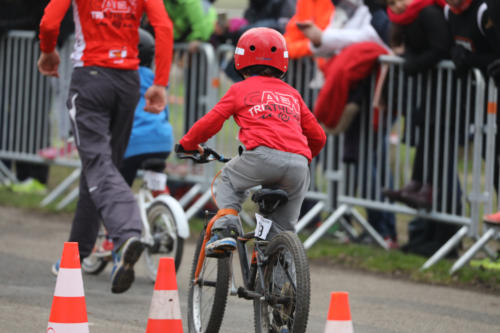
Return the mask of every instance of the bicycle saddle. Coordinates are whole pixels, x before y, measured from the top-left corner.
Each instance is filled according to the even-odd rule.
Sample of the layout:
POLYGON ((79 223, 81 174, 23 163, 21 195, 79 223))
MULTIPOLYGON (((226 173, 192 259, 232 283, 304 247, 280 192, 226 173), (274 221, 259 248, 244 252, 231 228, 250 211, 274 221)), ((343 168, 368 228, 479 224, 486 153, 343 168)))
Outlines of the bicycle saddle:
POLYGON ((160 158, 152 158, 145 160, 142 164, 142 169, 157 172, 164 172, 166 165, 165 160, 160 158))
POLYGON ((278 189, 263 188, 253 193, 251 200, 258 203, 259 209, 262 213, 269 214, 271 213, 279 206, 286 204, 288 200, 288 195, 284 190, 278 189))

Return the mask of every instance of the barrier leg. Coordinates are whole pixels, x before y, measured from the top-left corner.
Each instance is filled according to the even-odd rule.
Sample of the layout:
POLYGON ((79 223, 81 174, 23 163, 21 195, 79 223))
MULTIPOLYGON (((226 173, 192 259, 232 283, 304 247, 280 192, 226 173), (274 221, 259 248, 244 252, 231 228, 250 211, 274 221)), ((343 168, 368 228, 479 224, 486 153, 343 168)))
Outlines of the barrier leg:
POLYGON ((204 192, 200 198, 186 211, 186 217, 188 220, 192 218, 211 198, 211 191, 209 188, 208 190, 204 192))
POLYGON ((315 232, 314 232, 308 237, 304 243, 304 246, 306 250, 310 248, 323 234, 341 218, 344 214, 350 210, 349 206, 342 204, 317 228, 315 232))
POLYGON ((199 184, 194 184, 179 200, 180 205, 184 208, 189 204, 194 197, 200 192, 201 192, 201 185, 199 184))
POLYGON ((457 260, 450 270, 450 274, 452 274, 465 265, 480 249, 484 247, 489 240, 495 235, 496 231, 492 228, 491 228, 478 240, 457 260))
POLYGON ((322 201, 318 201, 298 222, 295 226, 295 230, 297 234, 298 233, 311 222, 312 219, 319 213, 320 213, 325 206, 325 203, 322 201))
POLYGON ((355 210, 352 210, 352 214, 361 225, 368 233, 380 246, 386 250, 389 250, 388 246, 384 240, 380 235, 360 213, 355 210))
POLYGON ((359 235, 358 233, 344 217, 343 216, 340 220, 340 224, 342 227, 351 237, 353 239, 357 238, 359 235))
POLYGON ((79 194, 79 187, 75 188, 69 193, 61 200, 56 207, 57 210, 61 210, 77 198, 79 194))
POLYGON ((424 263, 420 270, 424 270, 427 269, 443 258, 459 243, 462 238, 466 236, 469 229, 467 226, 463 226, 442 246, 424 263))
POLYGON ((12 182, 17 182, 16 176, 8 169, 2 161, 0 161, 0 177, 4 178, 3 175, 7 178, 12 182))
POLYGON ((77 168, 57 186, 41 201, 40 206, 44 207, 45 206, 51 203, 68 188, 69 188, 74 181, 78 179, 81 173, 81 169, 77 168))

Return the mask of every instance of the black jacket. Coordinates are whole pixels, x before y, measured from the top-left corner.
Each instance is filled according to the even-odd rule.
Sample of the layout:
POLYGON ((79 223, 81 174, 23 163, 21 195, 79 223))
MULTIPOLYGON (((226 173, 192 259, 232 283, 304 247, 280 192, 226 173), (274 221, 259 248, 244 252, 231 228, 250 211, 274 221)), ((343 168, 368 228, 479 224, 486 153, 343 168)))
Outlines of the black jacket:
POLYGON ((451 45, 451 37, 449 29, 444 16, 442 8, 436 5, 432 5, 422 9, 416 19, 411 23, 402 27, 402 39, 405 46, 405 52, 404 57, 406 61, 404 67, 405 70, 408 74, 413 75, 427 70, 431 68, 441 60, 449 57, 449 53, 451 45))

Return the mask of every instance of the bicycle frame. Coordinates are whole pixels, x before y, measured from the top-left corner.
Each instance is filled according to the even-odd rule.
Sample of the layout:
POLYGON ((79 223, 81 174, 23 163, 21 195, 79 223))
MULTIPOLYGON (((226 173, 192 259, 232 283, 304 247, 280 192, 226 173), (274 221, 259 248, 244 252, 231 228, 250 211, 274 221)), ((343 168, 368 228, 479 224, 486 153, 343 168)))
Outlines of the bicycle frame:
MULTIPOLYGON (((263 254, 259 247, 258 241, 253 235, 253 231, 242 236, 239 236, 237 240, 237 249, 240 261, 240 266, 244 288, 238 288, 237 292, 231 291, 232 295, 238 294, 237 295, 246 299, 253 299, 262 297, 264 295, 253 292, 253 287, 255 283, 257 272, 264 263, 259 260, 259 252, 263 257, 263 254), (252 239, 257 240, 252 252, 251 261, 248 260, 247 248, 246 243, 252 239)), ((212 227, 216 219, 226 214, 224 212, 219 215, 214 216, 208 223, 205 229, 205 233, 203 242, 198 259, 193 283, 198 283, 198 281, 205 257, 205 246, 210 237, 212 227)), ((264 289, 264 282, 261 278, 260 284, 264 289)), ((261 271, 259 277, 262 277, 262 273, 261 271)))

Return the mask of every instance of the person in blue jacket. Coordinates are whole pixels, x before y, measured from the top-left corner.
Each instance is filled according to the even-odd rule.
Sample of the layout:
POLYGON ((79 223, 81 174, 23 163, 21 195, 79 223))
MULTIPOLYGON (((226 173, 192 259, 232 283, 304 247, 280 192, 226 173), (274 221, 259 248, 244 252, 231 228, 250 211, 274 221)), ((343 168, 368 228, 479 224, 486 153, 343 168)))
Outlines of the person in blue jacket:
POLYGON ((153 84, 154 78, 154 74, 151 67, 154 56, 155 46, 155 41, 151 33, 143 29, 139 29, 139 36, 140 38, 138 47, 140 63, 139 67, 140 85, 140 99, 136 108, 134 117, 133 126, 126 151, 120 167, 120 171, 126 182, 132 186, 138 170, 141 166, 144 160, 151 158, 167 159, 173 147, 173 140, 172 127, 169 121, 169 115, 168 104, 164 111, 158 114, 149 113, 144 110, 145 102, 144 94, 149 87, 153 84))

